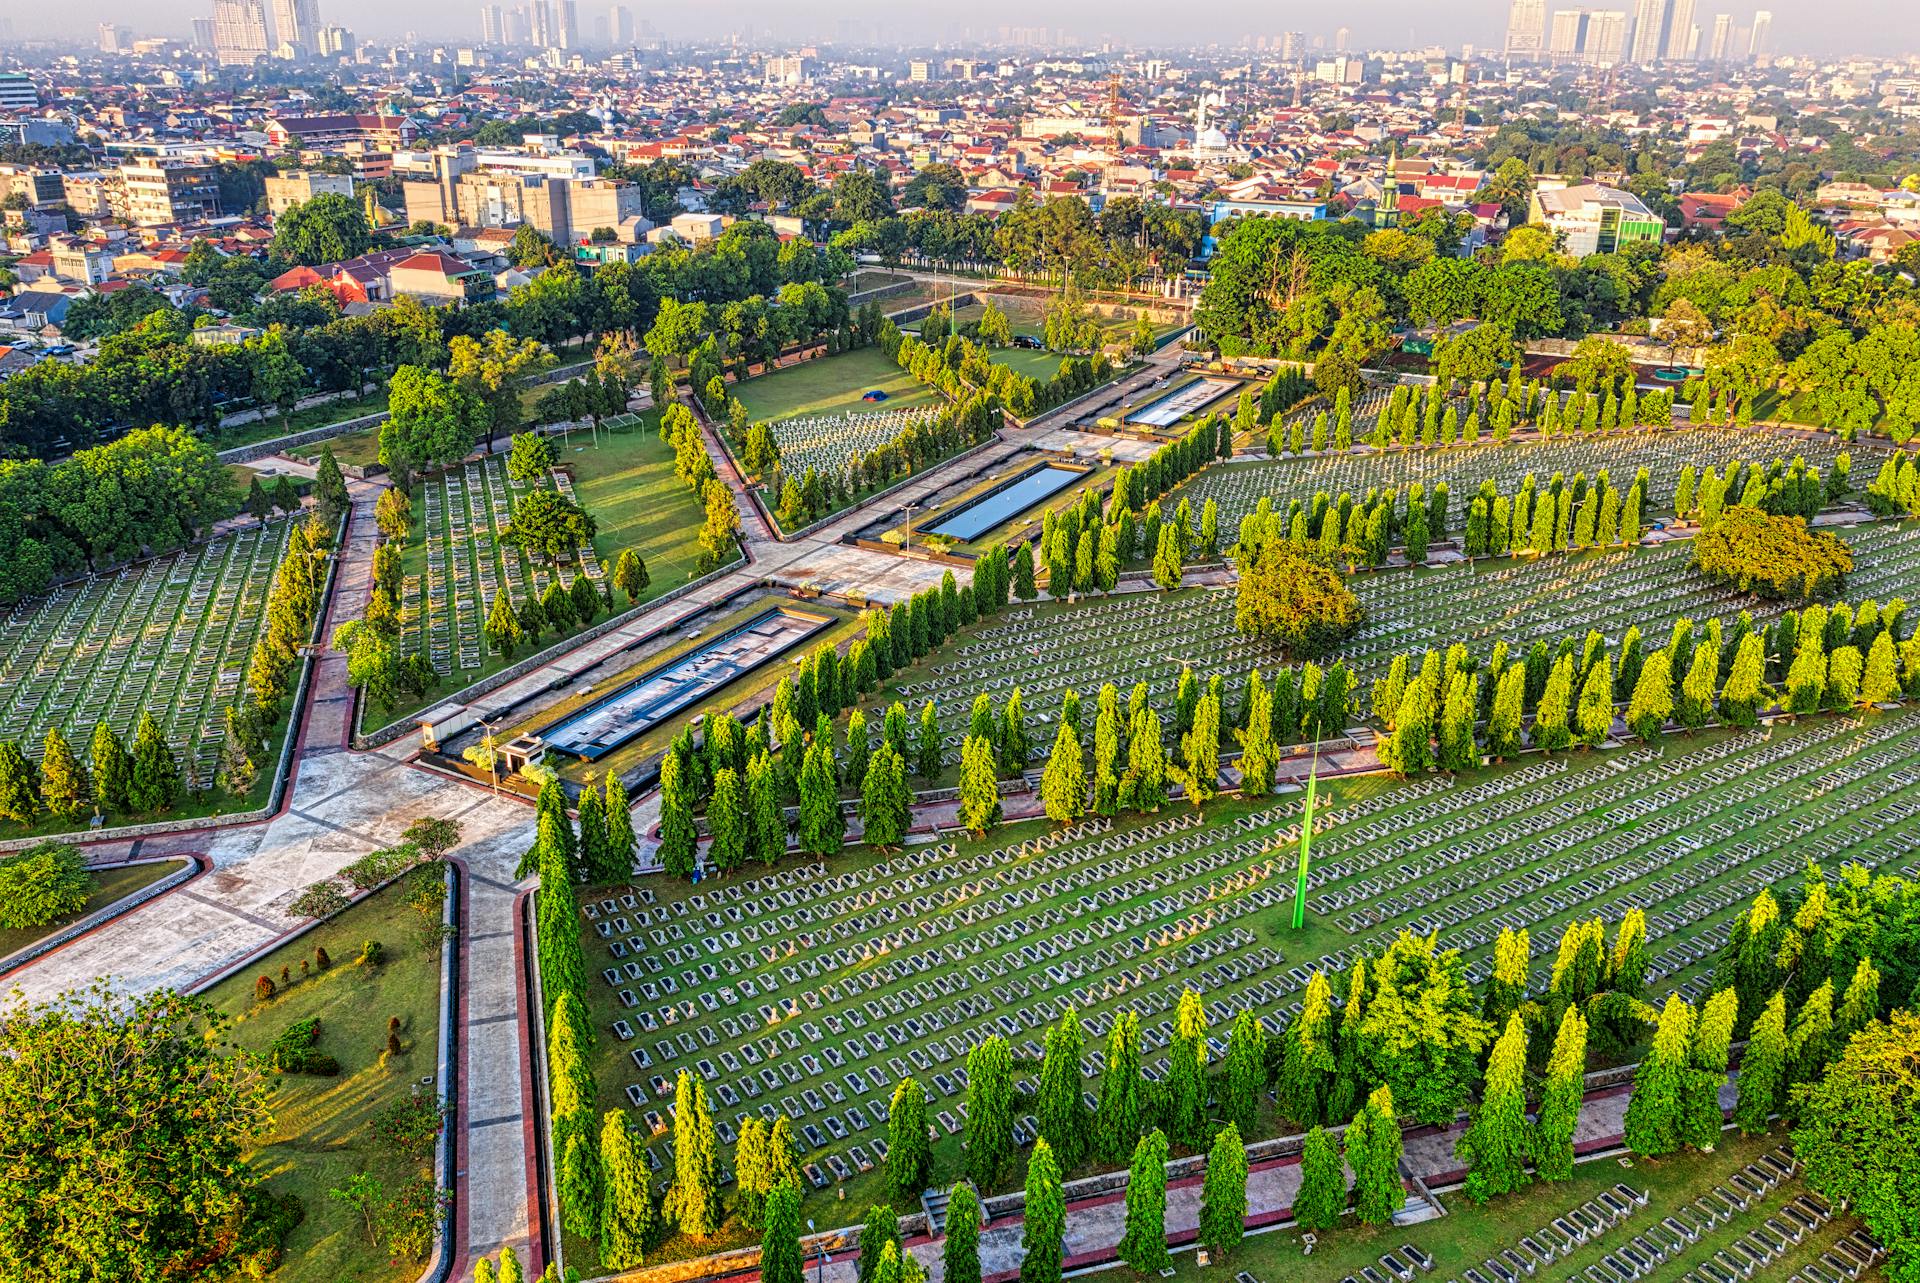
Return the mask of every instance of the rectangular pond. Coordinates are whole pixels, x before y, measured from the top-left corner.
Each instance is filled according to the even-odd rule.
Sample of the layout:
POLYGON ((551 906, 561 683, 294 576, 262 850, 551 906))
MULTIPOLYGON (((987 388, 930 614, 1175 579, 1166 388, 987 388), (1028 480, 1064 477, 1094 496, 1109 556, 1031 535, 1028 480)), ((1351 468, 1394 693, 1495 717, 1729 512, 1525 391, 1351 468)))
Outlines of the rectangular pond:
POLYGON ((1150 427, 1168 427, 1188 415, 1193 414, 1236 392, 1241 385, 1236 379, 1202 378, 1166 393, 1128 416, 1125 422, 1150 427))
POLYGON ((1073 484, 1087 475, 1085 470, 1048 463, 1042 463, 999 484, 956 509, 924 532, 966 542, 1002 524, 1026 509, 1073 484))
POLYGON ((692 651, 659 666, 541 733, 541 738, 550 748, 590 761, 616 749, 704 697, 789 650, 832 623, 832 617, 774 605, 692 651))

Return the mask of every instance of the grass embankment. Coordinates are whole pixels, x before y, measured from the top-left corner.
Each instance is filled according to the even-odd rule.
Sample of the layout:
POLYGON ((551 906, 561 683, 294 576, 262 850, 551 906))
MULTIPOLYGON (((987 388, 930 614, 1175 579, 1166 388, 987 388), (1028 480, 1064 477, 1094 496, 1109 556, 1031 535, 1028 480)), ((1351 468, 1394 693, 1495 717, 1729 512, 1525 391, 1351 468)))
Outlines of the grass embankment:
POLYGON ((377 1112, 413 1091, 434 1092, 437 1086, 421 1081, 437 1073, 440 944, 425 928, 439 924, 439 909, 425 916, 408 905, 414 876, 439 881, 439 869, 428 869, 393 884, 208 991, 206 998, 234 1019, 232 1042, 260 1054, 290 1025, 312 1017, 321 1021, 317 1049, 340 1062, 337 1077, 269 1074, 272 1133, 248 1159, 273 1193, 299 1197, 305 1218, 289 1235, 273 1283, 400 1283, 419 1274, 419 1261, 393 1260, 386 1249, 371 1242, 357 1210, 329 1195, 359 1172, 376 1176, 389 1192, 431 1171, 431 1161, 406 1158, 375 1139, 370 1126, 377 1112), (256 979, 269 975, 279 992, 265 1003, 255 1001, 256 979), (380 943, 383 960, 376 964, 356 962, 368 940, 380 943), (389 1020, 398 1017, 399 1055, 388 1050, 389 1020), (324 948, 332 960, 326 971, 313 970, 316 948, 324 948))

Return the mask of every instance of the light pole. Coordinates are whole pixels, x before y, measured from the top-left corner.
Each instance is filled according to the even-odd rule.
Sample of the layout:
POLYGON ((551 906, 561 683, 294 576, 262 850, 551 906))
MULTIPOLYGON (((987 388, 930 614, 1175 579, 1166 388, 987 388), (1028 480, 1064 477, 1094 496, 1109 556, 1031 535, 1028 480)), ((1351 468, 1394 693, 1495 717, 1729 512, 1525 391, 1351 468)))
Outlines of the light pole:
POLYGON ((906 519, 903 537, 903 553, 910 550, 913 514, 920 509, 918 504, 908 503, 905 507, 906 519))
MULTIPOLYGON (((827 1258, 827 1254, 824 1244, 816 1242, 816 1283, 823 1283, 824 1268, 827 1258)), ((815 1222, 810 1217, 807 1222, 807 1226, 810 1236, 815 1230, 815 1222)))
POLYGON ((483 728, 485 735, 483 742, 486 748, 488 765, 493 796, 497 799, 499 783, 498 778, 498 749, 494 732, 494 723, 476 715, 475 719, 483 728))

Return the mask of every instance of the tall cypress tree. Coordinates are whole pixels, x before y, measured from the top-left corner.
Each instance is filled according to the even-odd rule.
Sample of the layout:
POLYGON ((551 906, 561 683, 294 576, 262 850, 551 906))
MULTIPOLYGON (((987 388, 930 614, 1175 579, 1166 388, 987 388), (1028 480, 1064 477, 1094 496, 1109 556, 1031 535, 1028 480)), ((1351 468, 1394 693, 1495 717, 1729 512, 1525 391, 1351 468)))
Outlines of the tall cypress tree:
POLYGON ((131 783, 131 760, 118 734, 103 720, 96 724, 91 741, 89 754, 93 775, 94 795, 104 809, 122 812, 128 808, 131 783))
POLYGON ((1355 1175, 1355 1211, 1360 1222, 1378 1226, 1389 1224, 1406 1200, 1399 1170, 1403 1144, 1390 1088, 1383 1086, 1374 1090, 1345 1133, 1347 1161, 1355 1175))
POLYGON ((760 1267, 761 1283, 804 1283, 804 1260, 800 1241, 801 1221, 799 1188, 791 1182, 775 1187, 767 1198, 760 1267))
POLYGON ((1063 721, 1059 726, 1041 781, 1041 795, 1047 817, 1057 823, 1070 824, 1079 819, 1086 810, 1086 784, 1083 749, 1074 728, 1063 721))
POLYGON ((889 1109, 888 1154, 885 1159, 889 1184, 896 1196, 908 1203, 915 1201, 932 1180, 933 1162, 928 1135, 925 1090, 917 1080, 910 1076, 901 1080, 894 1091, 889 1109))
POLYGON ((666 873, 671 877, 682 878, 690 876, 694 868, 697 849, 697 832, 694 820, 691 782, 687 779, 680 756, 670 750, 662 759, 660 781, 660 844, 658 854, 666 873))
POLYGON ((1685 1090, 1690 1076, 1690 1057, 1695 1012, 1678 994, 1670 995, 1663 1009, 1650 1050, 1638 1066, 1625 1120, 1625 1142, 1635 1153, 1652 1157, 1674 1152, 1686 1138, 1683 1130, 1685 1090))
POLYGON ((942 1255, 943 1283, 981 1283, 981 1268, 979 1252, 980 1207, 977 1195, 971 1185, 961 1182, 950 1191, 944 1230, 945 1238, 942 1255))
POLYGON ((1683 1131, 1688 1145, 1703 1152, 1710 1152, 1716 1147, 1724 1120, 1720 1092, 1726 1081, 1730 1051, 1737 1011, 1737 999, 1732 988, 1722 988, 1713 994, 1703 1006, 1695 1032, 1691 1052, 1690 1075, 1685 1094, 1683 1131))
POLYGON ((897 1215, 889 1204, 873 1204, 867 1211, 859 1238, 858 1265, 858 1283, 897 1283, 898 1254, 901 1242, 897 1215), (889 1252, 892 1256, 893 1273, 887 1271, 889 1252))
POLYGON ((1830 979, 1813 991, 1796 1012, 1790 1034, 1788 1064, 1790 1083, 1796 1085, 1809 1082, 1820 1075, 1833 1055, 1833 986, 1830 979))
POLYGON ((1125 1230, 1116 1251, 1120 1258, 1140 1274, 1156 1273, 1172 1264, 1166 1243, 1166 1164, 1168 1157, 1168 1143, 1164 1134, 1157 1129, 1140 1139, 1133 1153, 1125 1195, 1125 1230))
POLYGON ((1256 1120, 1259 1101, 1267 1086, 1267 1037, 1264 1029, 1250 1010, 1243 1010, 1238 1014, 1232 1027, 1225 1061, 1224 1110, 1231 1122, 1244 1133, 1251 1131, 1256 1120))
POLYGON ((1100 1098, 1094 1124, 1096 1153, 1103 1163, 1114 1164, 1123 1161, 1139 1134, 1142 1086, 1137 1014, 1130 1012, 1116 1013, 1109 1031, 1102 1070, 1100 1098))
POLYGON ((1236 1248, 1244 1235, 1247 1201, 1248 1164, 1241 1131, 1230 1121, 1216 1137, 1212 1146, 1203 1182, 1198 1240, 1218 1254, 1224 1255, 1236 1248))
POLYGON ((845 836, 845 820, 838 801, 838 790, 834 778, 831 746, 815 740, 806 750, 799 782, 799 841, 802 852, 822 857, 835 854, 841 849, 845 836))
POLYGON ((1743 1133, 1751 1136, 1764 1134, 1768 1130, 1770 1117, 1779 1109, 1787 1067, 1788 1046, 1784 993, 1776 991, 1771 997, 1750 1032, 1737 1081, 1738 1093, 1734 1121, 1743 1133))
POLYGON ((1503 928, 1496 942, 1493 971, 1488 981, 1483 1000, 1482 1016, 1495 1028, 1504 1028, 1509 1017, 1518 1011, 1526 1000, 1530 983, 1529 971, 1531 954, 1529 933, 1525 928, 1515 931, 1509 927, 1503 928))
POLYGON ((1533 1140, 1533 1155, 1537 1175, 1543 1180, 1565 1180, 1572 1174, 1574 1159, 1574 1135, 1583 1101, 1587 1035, 1587 1025, 1578 1008, 1568 1008, 1561 1020, 1547 1068, 1543 1093, 1533 1140))
POLYGON ((1278 1078, 1280 1113, 1300 1126, 1315 1126, 1324 1120, 1335 1067, 1334 1041, 1335 1030, 1330 987, 1323 972, 1316 970, 1309 979, 1300 1013, 1291 1020, 1282 1035, 1282 1062, 1278 1078))
POLYGON ((1168 1100, 1174 1140, 1190 1151, 1198 1151, 1207 1141, 1206 1125, 1207 1091, 1205 1071, 1207 1054, 1205 1013, 1200 995, 1187 988, 1183 993, 1176 1012, 1172 1044, 1168 1053, 1168 1100))
MULTIPOLYGON (((745 788, 737 772, 728 766, 715 772, 713 794, 708 809, 708 820, 711 839, 709 854, 714 867, 723 874, 737 869, 745 862, 749 843, 747 800, 745 788)), ((583 828, 585 813, 583 800, 583 828)))
POLYGON ((1063 1165, 1070 1168, 1078 1163, 1084 1152, 1085 1108, 1082 1099, 1082 1060, 1084 1053, 1084 1037, 1075 1009, 1069 1004, 1045 1036, 1045 1047, 1035 1109, 1040 1134, 1048 1140, 1063 1165))
POLYGON ((702 1083, 693 1075, 683 1069, 678 1076, 673 1124, 675 1179, 668 1197, 669 1208, 682 1233, 693 1239, 704 1239, 717 1231, 723 1220, 719 1182, 719 1167, 714 1126, 702 1083))
POLYGON ((631 1269, 643 1264, 646 1243, 652 1232, 653 1207, 647 1172, 636 1148, 623 1110, 615 1109, 606 1112, 600 1139, 603 1197, 599 1218, 598 1254, 602 1265, 615 1270, 631 1269))
POLYGON ((1002 814, 991 744, 979 736, 970 735, 963 741, 960 767, 958 820, 978 839, 999 823, 1002 814))
POLYGON ((604 816, 604 841, 602 879, 608 884, 625 882, 631 878, 637 841, 627 794, 617 775, 610 769, 606 774, 602 809, 604 816))
POLYGON ((762 751, 749 760, 747 770, 747 787, 751 825, 751 847, 754 857, 763 864, 772 865, 785 853, 787 828, 784 811, 780 804, 776 769, 769 754, 762 751))
POLYGON ((1524 1022, 1517 1011, 1508 1017, 1506 1028, 1494 1046, 1486 1074, 1480 1104, 1456 1149, 1469 1165, 1465 1188, 1470 1199, 1483 1204, 1493 1197, 1523 1188, 1530 1181, 1525 1164, 1530 1139, 1526 1111, 1525 1085, 1527 1036, 1524 1022))
POLYGON ((967 1059, 968 1078, 964 1141, 967 1174, 977 1187, 989 1190, 999 1179, 1012 1155, 1013 1093, 1011 1058, 1005 1040, 996 1035, 973 1047, 967 1059))
POLYGON ((1035 1142, 1028 1166, 1022 1240, 1023 1255, 1020 1267, 1020 1283, 1060 1283, 1063 1271, 1065 1219, 1060 1170, 1051 1147, 1042 1137, 1035 1142))
POLYGON ((1292 1211, 1298 1228, 1310 1232, 1323 1232, 1336 1226, 1348 1200, 1345 1167, 1336 1143, 1324 1127, 1316 1125, 1306 1134, 1301 1155, 1300 1185, 1294 1200, 1292 1211))

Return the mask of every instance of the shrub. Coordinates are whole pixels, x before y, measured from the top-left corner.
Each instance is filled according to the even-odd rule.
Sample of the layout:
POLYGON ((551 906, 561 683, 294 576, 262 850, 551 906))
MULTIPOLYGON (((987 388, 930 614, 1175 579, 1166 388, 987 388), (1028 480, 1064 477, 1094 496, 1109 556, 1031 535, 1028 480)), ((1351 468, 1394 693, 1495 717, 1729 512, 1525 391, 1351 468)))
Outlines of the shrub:
POLYGON ((316 920, 331 916, 348 906, 348 898, 335 881, 328 879, 309 885, 288 907, 288 914, 316 920))
POLYGON ((379 965, 383 960, 383 947, 378 941, 370 940, 364 942, 357 960, 358 964, 373 965, 379 965))
POLYGON ((256 1002, 264 1003, 271 1000, 276 995, 276 984, 270 976, 263 974, 256 979, 254 990, 256 1002))
POLYGON ((96 881, 78 847, 68 843, 48 841, 0 861, 0 927, 11 929, 38 928, 80 912, 96 888, 96 881))
POLYGON ((415 848, 404 845, 372 851, 342 869, 342 876, 358 891, 367 891, 393 879, 417 861, 419 854, 415 848))
POLYGON ((1719 520, 1693 540, 1693 565, 1712 581, 1769 598, 1807 600, 1839 592, 1853 564, 1849 547, 1833 533, 1811 529, 1801 516, 1771 515, 1745 504, 1727 509, 1719 520))
POLYGON ((319 1019, 310 1017, 296 1022, 281 1033, 269 1047, 268 1057, 271 1068, 283 1073, 297 1073, 328 1077, 336 1075, 341 1067, 333 1057, 318 1050, 317 1045, 321 1032, 319 1019))
POLYGON ((448 1113, 447 1107, 437 1100, 423 1096, 408 1095, 379 1110, 369 1124, 376 1138, 397 1154, 410 1159, 423 1160, 431 1154, 436 1141, 442 1133, 448 1113))
POLYGON ((331 965, 330 956, 324 946, 316 946, 314 961, 315 970, 326 971, 331 965))

